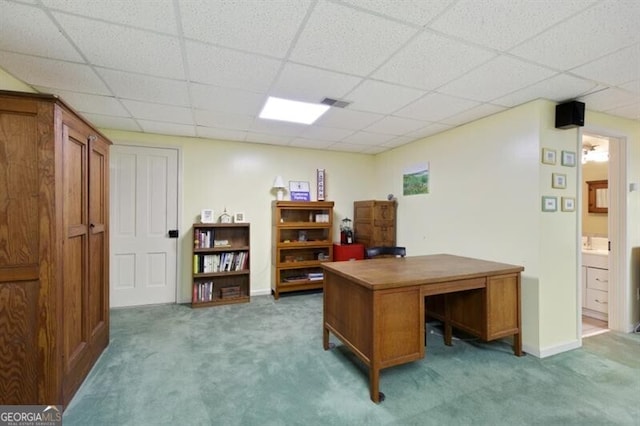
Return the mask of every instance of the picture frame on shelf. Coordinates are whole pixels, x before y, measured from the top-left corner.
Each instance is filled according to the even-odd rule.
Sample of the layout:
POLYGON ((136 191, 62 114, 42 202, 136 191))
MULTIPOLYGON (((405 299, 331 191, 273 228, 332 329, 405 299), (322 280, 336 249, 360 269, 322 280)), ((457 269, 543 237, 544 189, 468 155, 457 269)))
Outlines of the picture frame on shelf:
POLYGON ((213 223, 215 222, 214 210, 210 209, 202 209, 201 212, 200 218, 200 222, 204 224, 213 223))
POLYGON ((561 153, 561 164, 562 166, 575 167, 576 165, 576 153, 572 151, 564 151, 564 149, 561 153))
POLYGON ((543 164, 554 165, 556 164, 556 160, 557 154, 556 150, 548 148, 542 148, 542 162, 543 164))
POLYGON ((553 196, 542 196, 542 211, 545 212, 553 212, 557 211, 557 197, 553 196))
POLYGON ((558 173, 553 173, 552 176, 552 188, 562 189, 566 189, 567 184, 566 180, 567 180, 566 174, 558 173))
POLYGON ((565 212, 571 212, 575 211, 575 198, 573 197, 562 197, 561 200, 561 210, 565 212))
POLYGON ((234 212, 233 221, 235 223, 246 223, 246 217, 244 212, 236 212, 235 214, 234 212))

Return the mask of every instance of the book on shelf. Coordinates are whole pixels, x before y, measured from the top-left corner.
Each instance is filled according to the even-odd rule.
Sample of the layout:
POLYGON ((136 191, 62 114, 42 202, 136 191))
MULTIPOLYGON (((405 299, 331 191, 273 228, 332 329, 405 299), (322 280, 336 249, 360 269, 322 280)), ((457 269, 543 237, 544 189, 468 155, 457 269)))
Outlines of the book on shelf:
POLYGON ((214 229, 196 229, 194 232, 194 248, 198 249, 201 248, 212 248, 214 240, 214 229))
POLYGON ((213 300, 213 293, 214 285, 212 281, 207 282, 201 282, 193 285, 193 295, 192 300, 195 302, 208 302, 213 300))

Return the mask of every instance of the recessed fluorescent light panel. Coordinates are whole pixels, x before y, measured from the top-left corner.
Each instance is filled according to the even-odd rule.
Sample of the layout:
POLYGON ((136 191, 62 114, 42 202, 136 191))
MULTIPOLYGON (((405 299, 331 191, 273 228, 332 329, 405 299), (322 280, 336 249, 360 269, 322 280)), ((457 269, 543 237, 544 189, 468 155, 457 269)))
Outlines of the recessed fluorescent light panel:
POLYGON ((269 97, 262 110, 259 115, 260 118, 284 121, 305 124, 312 124, 331 107, 328 105, 311 103, 296 101, 273 97, 269 97))

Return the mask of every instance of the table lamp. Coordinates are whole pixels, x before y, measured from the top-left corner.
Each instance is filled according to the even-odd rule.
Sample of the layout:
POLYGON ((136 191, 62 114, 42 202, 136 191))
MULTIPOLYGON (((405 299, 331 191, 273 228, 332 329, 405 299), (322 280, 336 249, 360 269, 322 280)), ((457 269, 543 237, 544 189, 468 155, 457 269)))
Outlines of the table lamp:
POLYGON ((277 175, 273 183, 272 188, 276 190, 277 192, 277 200, 281 202, 284 198, 284 193, 285 187, 284 182, 282 176, 277 175))

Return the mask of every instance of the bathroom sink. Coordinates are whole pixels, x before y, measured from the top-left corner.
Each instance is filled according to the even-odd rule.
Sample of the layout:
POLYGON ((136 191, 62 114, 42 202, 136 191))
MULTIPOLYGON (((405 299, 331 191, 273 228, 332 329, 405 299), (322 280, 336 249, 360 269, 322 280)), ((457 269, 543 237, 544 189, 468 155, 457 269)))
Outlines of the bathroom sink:
POLYGON ((583 253, 599 255, 607 255, 608 257, 609 252, 607 249, 593 248, 587 248, 583 247, 582 250, 583 253))

